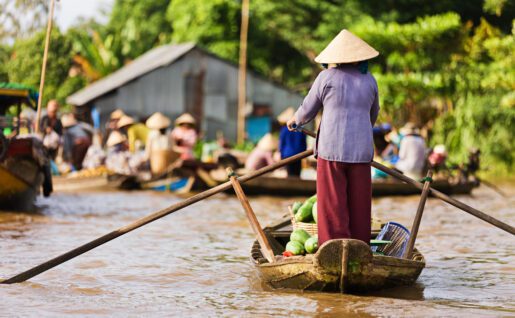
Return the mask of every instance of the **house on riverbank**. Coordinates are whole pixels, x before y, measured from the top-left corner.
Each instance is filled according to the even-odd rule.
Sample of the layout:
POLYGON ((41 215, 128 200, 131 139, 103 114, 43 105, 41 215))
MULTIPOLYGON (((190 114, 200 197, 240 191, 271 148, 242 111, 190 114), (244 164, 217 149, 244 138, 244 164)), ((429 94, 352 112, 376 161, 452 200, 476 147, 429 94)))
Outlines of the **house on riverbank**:
MULTIPOLYGON (((100 113, 101 121, 105 122, 114 109, 121 108, 127 113, 140 119, 144 119, 158 110, 173 119, 186 111, 195 116, 208 139, 214 139, 217 131, 222 131, 227 138, 232 141, 236 140, 237 124, 237 94, 238 66, 209 52, 193 43, 160 46, 149 51, 117 71, 97 81, 68 97, 67 102, 76 107, 78 113, 88 113, 95 109, 100 113)), ((289 106, 297 107, 302 101, 303 96, 250 70, 247 74, 247 99, 248 103, 247 130, 249 136, 258 136, 269 130, 271 119, 289 106)))

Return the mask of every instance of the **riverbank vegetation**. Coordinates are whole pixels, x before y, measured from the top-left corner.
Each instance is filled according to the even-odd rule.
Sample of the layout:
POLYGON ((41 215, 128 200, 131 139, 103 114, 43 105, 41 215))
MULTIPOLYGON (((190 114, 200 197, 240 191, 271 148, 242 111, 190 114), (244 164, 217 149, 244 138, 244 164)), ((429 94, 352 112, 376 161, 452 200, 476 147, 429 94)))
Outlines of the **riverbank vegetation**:
MULTIPOLYGON (((430 144, 443 143, 448 147, 452 162, 465 161, 469 148, 481 148, 483 165, 492 173, 505 175, 515 173, 515 56, 512 51, 515 46, 515 3, 503 0, 439 1, 414 1, 303 0, 287 1, 251 0, 251 9, 248 51, 249 67, 298 91, 305 92, 321 67, 312 62, 317 53, 343 28, 349 29, 377 48, 382 54, 369 65, 379 84, 382 109, 380 120, 399 126, 409 120, 427 128, 430 133, 430 144)), ((67 31, 54 29, 44 98, 57 98, 64 102, 66 96, 86 85, 116 70, 153 47, 164 44, 192 41, 225 58, 235 62, 238 58, 241 1, 232 0, 158 0, 152 1, 116 0, 106 22, 82 21, 67 31)), ((0 46, 0 81, 13 81, 38 86, 43 47, 43 0, 20 1, 33 4, 33 27, 13 24, 24 36, 13 39, 12 33, 0 28, 4 44, 0 46)), ((22 16, 28 9, 11 6, 9 10, 22 16)), ((8 18, 0 14, 0 21, 8 18)))

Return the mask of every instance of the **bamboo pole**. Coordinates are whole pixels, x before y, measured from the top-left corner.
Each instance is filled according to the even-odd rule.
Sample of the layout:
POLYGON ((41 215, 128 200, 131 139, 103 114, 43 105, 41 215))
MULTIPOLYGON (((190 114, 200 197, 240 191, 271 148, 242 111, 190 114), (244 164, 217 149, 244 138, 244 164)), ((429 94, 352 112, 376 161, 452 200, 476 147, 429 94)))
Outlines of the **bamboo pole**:
POLYGON ((44 51, 42 67, 40 81, 38 101, 37 106, 37 110, 35 126, 35 132, 36 134, 40 132, 41 109, 42 107, 43 93, 46 74, 46 68, 48 56, 48 52, 52 27, 53 17, 55 4, 55 0, 51 0, 49 16, 48 19, 46 35, 44 51))
POLYGON ((412 227, 407 247, 402 258, 411 259, 415 243, 424 209, 427 198, 430 192, 431 176, 432 178, 433 171, 430 169, 427 173, 424 183, 422 193, 412 227))
POLYGON ((265 235, 259 222, 239 182, 235 173, 229 168, 227 171, 232 185, 235 192, 244 209, 252 229, 255 234, 260 245, 263 256, 267 259, 270 264, 276 262, 275 256, 273 252, 269 242, 265 235))
POLYGON ((243 0, 242 3, 241 20, 240 41, 239 64, 238 87, 238 101, 237 124, 237 143, 243 143, 245 139, 245 117, 246 95, 246 79, 247 57, 247 41, 248 35, 249 13, 249 0, 243 0))
MULTIPOLYGON (((145 225, 184 208, 221 192, 228 190, 232 187, 231 180, 186 199, 162 210, 155 212, 137 220, 125 226, 108 233, 85 244, 16 275, 0 282, 0 284, 9 284, 23 282, 48 270, 89 251, 114 239, 130 232, 145 225)), ((245 182, 253 179, 294 162, 313 155, 313 150, 307 150, 294 156, 290 157, 258 170, 237 178, 239 182, 245 182)))
MULTIPOLYGON (((431 195, 468 213, 507 232, 515 236, 515 229, 514 227, 495 218, 464 203, 450 197, 441 192, 434 189, 435 188, 430 188, 431 195)), ((423 185, 419 182, 412 179, 399 172, 389 168, 372 160, 371 166, 392 176, 421 190, 423 190, 423 185)), ((306 134, 316 139, 316 133, 295 125, 293 128, 306 134)))

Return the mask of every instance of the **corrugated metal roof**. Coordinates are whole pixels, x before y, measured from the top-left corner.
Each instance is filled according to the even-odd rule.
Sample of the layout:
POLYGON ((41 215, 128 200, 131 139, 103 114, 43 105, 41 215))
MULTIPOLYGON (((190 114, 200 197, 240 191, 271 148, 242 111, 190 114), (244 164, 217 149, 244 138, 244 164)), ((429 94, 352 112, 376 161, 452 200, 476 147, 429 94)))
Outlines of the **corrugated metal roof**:
POLYGON ((130 63, 111 74, 91 84, 79 91, 71 95, 67 98, 67 102, 73 105, 80 106, 84 105, 92 100, 105 94, 127 83, 136 78, 156 69, 170 64, 191 50, 195 47, 195 43, 182 43, 184 44, 166 45, 155 48, 142 55, 130 63))

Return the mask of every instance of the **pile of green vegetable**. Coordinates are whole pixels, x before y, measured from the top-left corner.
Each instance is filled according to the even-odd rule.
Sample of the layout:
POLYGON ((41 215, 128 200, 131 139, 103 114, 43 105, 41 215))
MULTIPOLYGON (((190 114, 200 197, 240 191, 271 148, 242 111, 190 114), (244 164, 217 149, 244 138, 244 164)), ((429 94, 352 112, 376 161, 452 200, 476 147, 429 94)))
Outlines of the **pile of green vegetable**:
POLYGON ((290 240, 287 244, 285 249, 284 256, 300 255, 306 254, 304 253, 312 254, 316 252, 318 248, 318 236, 312 236, 307 232, 303 229, 297 229, 292 232, 290 236, 290 240))
POLYGON ((308 199, 303 203, 299 202, 295 202, 292 207, 292 210, 294 214, 296 222, 313 223, 317 223, 317 199, 316 194, 308 199))

